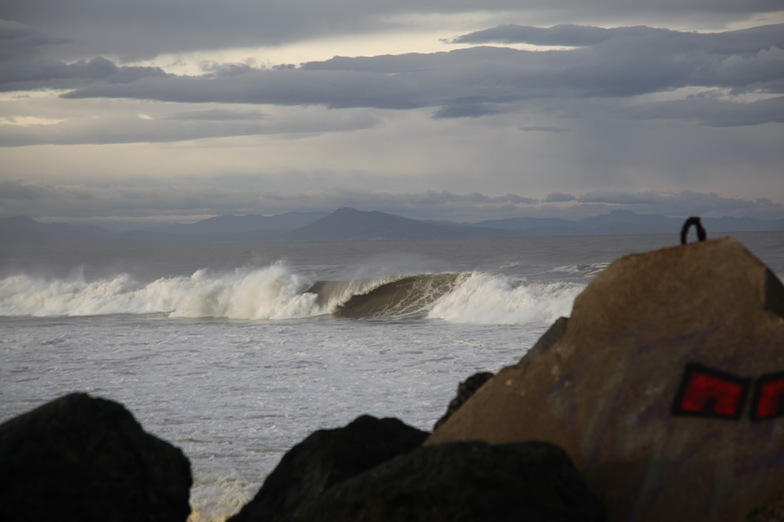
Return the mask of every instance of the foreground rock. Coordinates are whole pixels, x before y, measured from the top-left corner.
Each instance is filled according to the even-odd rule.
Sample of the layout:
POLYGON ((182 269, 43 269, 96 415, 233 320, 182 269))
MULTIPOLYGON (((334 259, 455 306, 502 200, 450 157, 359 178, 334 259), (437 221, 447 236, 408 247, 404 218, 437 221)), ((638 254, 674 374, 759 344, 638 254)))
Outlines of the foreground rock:
POLYGON ((294 520, 298 522, 337 521, 412 522, 493 522, 516 521, 539 522, 598 522, 604 520, 602 507, 597 498, 592 494, 564 451, 551 444, 536 442, 490 445, 480 442, 465 442, 419 448, 333 487, 305 507, 294 520))
POLYGON ((316 431, 285 454, 280 463, 265 481, 257 495, 234 517, 230 518, 230 522, 242 522, 283 521, 290 520, 305 504, 333 486, 395 457, 419 447, 426 438, 428 434, 392 418, 379 419, 364 414, 343 428, 316 431))
POLYGON ((0 425, 0 510, 0 520, 37 522, 41 521, 184 522, 190 513, 189 493, 192 482, 189 462, 179 449, 145 432, 129 412, 121 404, 83 394, 71 394, 58 399, 0 425))
POLYGON ((437 429, 441 425, 471 397, 483 385, 494 375, 490 372, 479 372, 472 375, 458 385, 456 396, 450 402, 444 415, 436 421, 433 429, 437 429))
POLYGON ((553 442, 566 450, 591 487, 602 499, 611 521, 742 521, 781 495, 784 476, 784 288, 774 274, 732 238, 724 238, 625 257, 612 264, 578 296, 563 335, 549 347, 511 367, 501 370, 431 435, 428 444, 477 439, 495 443, 535 439, 553 442))

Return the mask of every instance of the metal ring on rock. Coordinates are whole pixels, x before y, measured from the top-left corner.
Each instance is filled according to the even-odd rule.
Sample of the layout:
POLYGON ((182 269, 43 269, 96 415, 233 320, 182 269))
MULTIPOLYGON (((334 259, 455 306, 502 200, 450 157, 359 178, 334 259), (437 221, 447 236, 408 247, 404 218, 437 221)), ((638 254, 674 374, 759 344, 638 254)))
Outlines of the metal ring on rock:
POLYGON ((703 226, 699 217, 692 216, 687 219, 684 224, 681 230, 680 236, 681 244, 684 245, 687 243, 687 237, 689 228, 693 225, 695 226, 697 233, 698 240, 701 242, 706 240, 706 232, 703 226))

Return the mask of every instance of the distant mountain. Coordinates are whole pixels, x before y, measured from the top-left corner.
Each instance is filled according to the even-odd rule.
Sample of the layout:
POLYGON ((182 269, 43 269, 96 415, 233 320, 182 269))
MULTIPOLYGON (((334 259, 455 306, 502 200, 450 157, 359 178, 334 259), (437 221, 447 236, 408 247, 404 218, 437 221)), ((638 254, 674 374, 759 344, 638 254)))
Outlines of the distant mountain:
MULTIPOLYGON (((685 220, 684 218, 673 218, 655 214, 639 214, 624 210, 615 210, 609 213, 573 221, 554 218, 517 218, 483 221, 475 224, 491 228, 502 228, 526 236, 600 235, 651 234, 678 234, 685 220)), ((722 218, 705 218, 701 220, 709 235, 723 233, 749 231, 767 231, 784 230, 784 219, 772 220, 762 220, 751 218, 742 218, 724 217, 722 218)))
MULTIPOLYGON (((521 218, 491 220, 470 224, 425 222, 376 211, 362 211, 351 208, 342 208, 330 213, 288 213, 275 216, 219 216, 188 225, 168 226, 153 230, 114 232, 93 225, 73 225, 65 223, 41 223, 27 216, 0 219, 0 249, 49 246, 120 245, 150 245, 179 243, 347 241, 448 239, 490 237, 572 236, 664 233, 678 235, 684 220, 657 215, 643 215, 625 211, 617 211, 580 220, 521 218)), ((702 219, 709 237, 744 231, 784 231, 784 219, 772 220, 724 217, 702 219)))
POLYGON ((0 242, 3 247, 16 247, 46 245, 58 246, 63 245, 86 245, 102 241, 111 240, 113 233, 109 231, 93 225, 73 225, 65 223, 41 223, 28 216, 17 216, 0 220, 0 242))
POLYGON ((258 215, 244 215, 240 216, 224 215, 210 218, 191 224, 178 224, 159 227, 153 230, 159 232, 174 234, 198 235, 203 234, 234 234, 260 231, 279 232, 287 232, 302 227, 326 216, 328 212, 289 212, 270 216, 258 215))
POLYGON ((377 211, 362 211, 351 208, 341 208, 321 219, 287 234, 287 239, 302 241, 346 241, 369 240, 399 240, 444 239, 478 237, 501 237, 507 235, 504 231, 459 225, 442 225, 402 217, 377 211))

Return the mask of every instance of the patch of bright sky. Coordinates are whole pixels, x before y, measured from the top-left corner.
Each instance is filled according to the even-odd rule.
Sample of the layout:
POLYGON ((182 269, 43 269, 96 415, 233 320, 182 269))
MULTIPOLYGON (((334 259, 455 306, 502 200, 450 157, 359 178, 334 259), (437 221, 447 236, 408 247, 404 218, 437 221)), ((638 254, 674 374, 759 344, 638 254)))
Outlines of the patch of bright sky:
MULTIPOLYGON (((730 23, 722 30, 739 30, 754 27, 784 23, 784 10, 776 12, 757 14, 745 19, 730 23)), ((708 33, 712 31, 704 31, 708 33)))
MULTIPOLYGON (((236 48, 161 55, 151 60, 136 62, 127 65, 152 66, 159 67, 169 73, 181 75, 201 75, 217 64, 241 64, 262 68, 286 64, 298 65, 306 62, 328 60, 336 56, 350 57, 444 52, 474 46, 470 44, 453 44, 448 41, 457 36, 510 21, 503 13, 466 13, 458 15, 403 15, 385 19, 386 23, 398 29, 362 34, 342 35, 319 39, 306 40, 278 46, 236 48)), ((569 48, 552 46, 546 47, 523 44, 505 45, 505 46, 525 50, 538 51, 569 48)))
POLYGON ((727 88, 707 88, 703 86, 687 86, 681 88, 638 95, 630 99, 630 103, 633 105, 667 101, 683 100, 692 97, 699 96, 738 103, 750 103, 765 99, 777 98, 781 96, 781 93, 753 92, 733 93, 731 89, 727 88))
POLYGON ((54 125, 66 121, 63 119, 58 119, 29 116, 20 116, 18 117, 4 117, 0 118, 0 125, 32 126, 37 125, 54 125))

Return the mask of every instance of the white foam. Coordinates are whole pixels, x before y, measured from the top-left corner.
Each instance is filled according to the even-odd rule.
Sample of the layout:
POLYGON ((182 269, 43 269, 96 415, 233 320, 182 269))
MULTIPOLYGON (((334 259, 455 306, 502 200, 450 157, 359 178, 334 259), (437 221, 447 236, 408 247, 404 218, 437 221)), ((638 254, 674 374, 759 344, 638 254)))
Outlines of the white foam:
POLYGON ((451 322, 493 324, 522 324, 549 323, 561 316, 569 316, 574 297, 585 287, 579 284, 560 282, 529 282, 502 276, 479 273, 474 273, 453 291, 439 300, 427 317, 446 320, 451 322))
POLYGON ((316 295, 304 292, 310 284, 304 277, 294 273, 282 262, 263 268, 243 269, 221 274, 200 270, 189 276, 162 278, 148 284, 140 284, 127 274, 120 274, 111 278, 87 282, 79 273, 67 279, 50 279, 25 275, 12 276, 0 281, 0 315, 52 316, 57 315, 76 316, 127 313, 131 314, 154 313, 165 313, 175 317, 216 317, 236 319, 277 319, 309 316, 322 313, 316 302, 316 295))
POLYGON ((224 474, 215 471, 195 476, 195 482, 191 492, 191 497, 190 501, 192 510, 187 522, 222 522, 235 514, 252 499, 261 486, 261 483, 249 482, 245 481, 235 472, 224 474))

